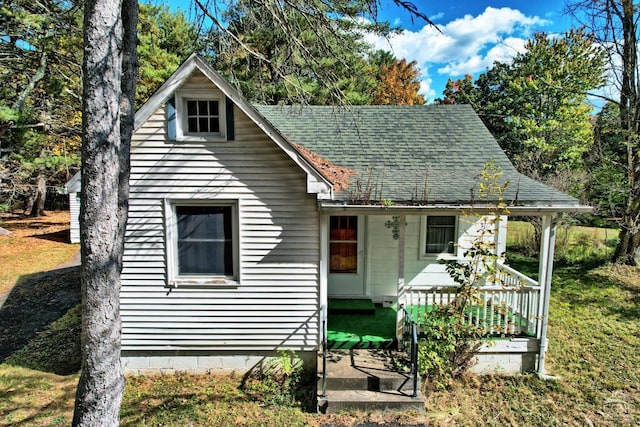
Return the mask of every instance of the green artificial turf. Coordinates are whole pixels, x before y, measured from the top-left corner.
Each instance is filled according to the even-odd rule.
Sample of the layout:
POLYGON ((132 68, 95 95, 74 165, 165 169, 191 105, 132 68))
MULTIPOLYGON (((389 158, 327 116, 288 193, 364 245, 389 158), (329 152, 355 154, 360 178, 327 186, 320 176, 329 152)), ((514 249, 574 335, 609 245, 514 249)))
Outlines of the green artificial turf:
POLYGON ((329 299, 328 304, 328 308, 329 314, 358 314, 375 315, 375 307, 371 299, 329 299))
MULTIPOLYGON (((474 305, 465 309, 465 315, 467 318, 471 317, 471 321, 475 324, 480 324, 484 327, 488 328, 492 326, 496 328, 496 334, 499 334, 501 330, 505 330, 505 315, 499 311, 494 309, 492 314, 490 311, 493 309, 474 305)), ((422 306, 409 306, 408 310, 417 322, 419 326, 423 326, 422 319, 425 313, 434 309, 434 306, 422 306)), ((527 320, 520 317, 509 310, 507 317, 510 322, 524 328, 528 326, 527 320)), ((522 330, 521 335, 528 336, 535 335, 535 331, 522 330)))
POLYGON ((329 349, 341 349, 392 348, 396 346, 395 330, 397 313, 395 308, 386 308, 374 306, 374 314, 370 315, 362 314, 329 314, 328 319, 328 329, 327 334, 329 349))

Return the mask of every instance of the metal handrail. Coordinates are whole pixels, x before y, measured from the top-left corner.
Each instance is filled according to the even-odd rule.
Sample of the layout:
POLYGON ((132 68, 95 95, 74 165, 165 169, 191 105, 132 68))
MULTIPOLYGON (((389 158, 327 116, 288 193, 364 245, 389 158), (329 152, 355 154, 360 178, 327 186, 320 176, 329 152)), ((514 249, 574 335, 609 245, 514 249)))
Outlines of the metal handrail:
POLYGON ((320 309, 321 319, 321 327, 322 355, 322 391, 319 397, 326 398, 326 385, 327 377, 326 373, 327 369, 327 352, 328 348, 327 331, 327 305, 322 305, 320 309))
POLYGON ((413 381, 413 392, 412 397, 418 397, 418 328, 417 324, 413 319, 410 313, 406 309, 404 304, 399 304, 404 313, 404 329, 406 330, 408 324, 411 330, 410 362, 411 364, 411 374, 413 381))

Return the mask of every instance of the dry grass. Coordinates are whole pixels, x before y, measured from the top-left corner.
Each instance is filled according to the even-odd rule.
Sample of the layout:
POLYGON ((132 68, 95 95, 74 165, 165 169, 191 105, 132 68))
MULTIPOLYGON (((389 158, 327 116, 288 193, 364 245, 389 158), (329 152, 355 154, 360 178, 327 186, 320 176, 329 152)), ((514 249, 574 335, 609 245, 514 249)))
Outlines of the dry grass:
MULTIPOLYGON (((409 426, 426 425, 428 417, 409 413, 395 414, 370 414, 360 413, 325 415, 318 415, 303 411, 300 407, 292 406, 266 404, 260 397, 243 390, 242 376, 190 375, 182 374, 171 375, 137 376, 128 378, 121 415, 121 426, 274 426, 353 426, 365 423, 379 423, 383 425, 409 426)), ((278 390, 265 390, 265 392, 278 393, 278 390)))
MULTIPOLYGON (((43 272, 66 262, 79 250, 79 245, 69 244, 69 212, 47 212, 47 216, 39 218, 26 218, 18 215, 4 214, 0 217, 0 226, 12 232, 12 236, 0 236, 0 302, 4 300, 17 283, 36 273, 43 272)), ((47 372, 0 364, 0 426, 69 425, 71 421, 76 384, 78 378, 77 374, 64 376, 47 372)), ((14 325, 0 325, 0 333, 6 332, 14 325)))
POLYGON ((71 421, 78 375, 61 376, 40 371, 1 364, 0 370, 0 426, 37 426, 70 425, 71 421))
POLYGON ((54 267, 68 261, 79 249, 79 245, 69 243, 69 212, 47 212, 47 216, 39 218, 26 218, 18 215, 4 214, 0 217, 0 226, 12 232, 13 236, 0 236, 0 302, 18 281, 32 274, 49 270, 54 267))
MULTIPOLYGON (((555 251, 557 260, 563 260, 581 262, 590 259, 594 260, 612 257, 618 241, 619 230, 610 228, 603 228, 589 227, 561 224, 557 229, 555 251)), ((509 221, 507 227, 507 246, 512 249, 514 248, 530 255, 535 255, 539 250, 539 243, 535 242, 533 225, 523 221, 509 221)))

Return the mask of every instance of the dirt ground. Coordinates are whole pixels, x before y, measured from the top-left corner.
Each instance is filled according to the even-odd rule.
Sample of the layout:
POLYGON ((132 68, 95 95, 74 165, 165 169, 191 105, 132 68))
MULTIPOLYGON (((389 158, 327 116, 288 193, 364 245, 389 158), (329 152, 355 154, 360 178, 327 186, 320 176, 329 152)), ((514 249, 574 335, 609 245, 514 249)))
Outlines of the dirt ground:
POLYGON ((68 242, 69 240, 68 234, 69 226, 69 211, 47 211, 45 216, 34 218, 23 215, 19 213, 4 213, 0 214, 0 226, 12 232, 14 236, 21 237, 25 237, 39 235, 46 235, 57 234, 56 240, 68 242))

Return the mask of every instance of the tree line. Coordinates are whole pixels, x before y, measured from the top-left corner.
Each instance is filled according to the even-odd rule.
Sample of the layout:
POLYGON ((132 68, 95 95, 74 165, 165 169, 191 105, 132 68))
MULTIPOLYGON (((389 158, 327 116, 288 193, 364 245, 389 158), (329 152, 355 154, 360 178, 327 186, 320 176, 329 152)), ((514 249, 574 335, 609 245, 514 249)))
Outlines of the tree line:
MULTIPOLYGON (((205 57, 251 101, 264 104, 295 103, 324 104, 423 104, 425 99, 419 94, 419 71, 415 63, 396 58, 388 52, 374 51, 363 41, 364 30, 386 33, 392 29, 386 24, 369 24, 328 17, 321 27, 314 27, 311 21, 291 8, 282 8, 280 15, 274 15, 267 5, 248 7, 241 2, 223 12, 224 26, 204 25, 197 20, 189 20, 183 11, 171 11, 167 6, 141 4, 137 29, 137 50, 139 67, 134 105, 138 108, 192 52, 198 52, 205 57)), ((0 38, 0 72, 4 83, 0 89, 0 211, 20 209, 34 216, 43 214, 46 195, 55 193, 80 167, 83 30, 83 4, 81 0, 65 2, 46 0, 35 2, 17 0, 11 4, 0 3, 2 22, 0 38)))

